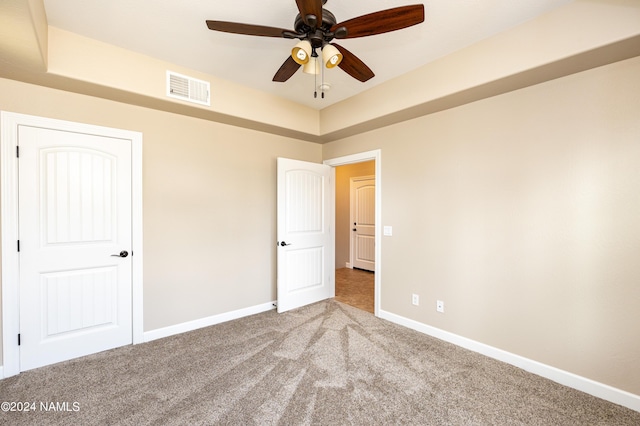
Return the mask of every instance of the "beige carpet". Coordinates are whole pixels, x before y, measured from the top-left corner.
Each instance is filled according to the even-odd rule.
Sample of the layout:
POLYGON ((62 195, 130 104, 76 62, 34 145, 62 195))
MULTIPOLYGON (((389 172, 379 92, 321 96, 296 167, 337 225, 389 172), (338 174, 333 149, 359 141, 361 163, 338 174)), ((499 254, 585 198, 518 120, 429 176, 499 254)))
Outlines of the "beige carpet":
POLYGON ((9 401, 58 403, 58 409, 67 406, 67 412, 44 411, 38 404, 34 412, 16 413, 0 412, 0 423, 9 425, 210 424, 251 425, 343 424, 502 425, 640 425, 640 414, 554 383, 510 366, 377 318, 367 312, 330 300, 280 315, 272 311, 145 344, 125 347, 31 371, 0 381, 0 400, 9 401))

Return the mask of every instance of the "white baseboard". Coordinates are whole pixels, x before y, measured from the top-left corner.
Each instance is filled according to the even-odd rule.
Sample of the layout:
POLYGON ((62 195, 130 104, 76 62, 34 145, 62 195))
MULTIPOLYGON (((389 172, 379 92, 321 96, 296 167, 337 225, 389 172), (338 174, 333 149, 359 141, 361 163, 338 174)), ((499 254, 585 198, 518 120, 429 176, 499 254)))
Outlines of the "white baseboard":
POLYGON ((275 308, 275 301, 262 304, 220 314, 167 327, 149 331, 144 333, 144 342, 147 342, 166 337, 218 324, 247 316, 264 312, 275 308))
POLYGON ((350 262, 346 262, 345 265, 346 268, 352 269, 352 266, 350 262))
POLYGON ((532 373, 546 378, 561 384, 611 402, 640 412, 640 396, 613 387, 524 357, 439 329, 383 310, 379 310, 379 317, 395 323, 481 354, 515 366, 532 373))

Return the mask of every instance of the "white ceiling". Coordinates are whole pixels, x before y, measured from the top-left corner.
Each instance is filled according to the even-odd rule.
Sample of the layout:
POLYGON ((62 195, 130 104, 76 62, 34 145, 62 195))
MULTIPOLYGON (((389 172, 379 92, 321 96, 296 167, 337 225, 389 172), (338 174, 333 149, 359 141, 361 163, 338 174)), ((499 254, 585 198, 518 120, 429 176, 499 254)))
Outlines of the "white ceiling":
MULTIPOLYGON (((259 37, 215 32, 206 27, 205 20, 220 20, 292 29, 297 10, 294 0, 44 0, 48 21, 52 26, 206 73, 291 100, 316 109, 321 109, 421 66, 441 57, 536 17, 574 0, 425 0, 425 23, 394 32, 338 42, 366 63, 377 75, 366 83, 357 81, 338 68, 325 70, 324 81, 332 86, 323 99, 313 97, 315 77, 299 71, 285 83, 272 82, 273 76, 298 40, 259 37)), ((409 0, 329 0, 324 7, 334 14, 339 22, 375 11, 421 2, 409 0)))

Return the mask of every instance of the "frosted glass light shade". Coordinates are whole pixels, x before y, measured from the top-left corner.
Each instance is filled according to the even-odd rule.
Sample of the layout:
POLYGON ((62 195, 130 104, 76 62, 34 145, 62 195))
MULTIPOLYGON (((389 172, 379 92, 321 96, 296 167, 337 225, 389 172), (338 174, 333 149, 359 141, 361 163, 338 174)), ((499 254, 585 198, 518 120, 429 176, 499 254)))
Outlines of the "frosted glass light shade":
POLYGON ((292 50, 291 56, 297 64, 303 65, 307 64, 311 55, 312 50, 310 42, 307 40, 302 40, 296 44, 292 50))
POLYGON ((337 48, 330 44, 326 44, 322 49, 322 56, 324 65, 328 68, 332 68, 338 65, 342 60, 343 56, 337 48))
POLYGON ((303 67, 303 72, 309 74, 313 74, 317 75, 320 74, 321 69, 320 62, 316 59, 318 58, 313 58, 307 62, 303 67))

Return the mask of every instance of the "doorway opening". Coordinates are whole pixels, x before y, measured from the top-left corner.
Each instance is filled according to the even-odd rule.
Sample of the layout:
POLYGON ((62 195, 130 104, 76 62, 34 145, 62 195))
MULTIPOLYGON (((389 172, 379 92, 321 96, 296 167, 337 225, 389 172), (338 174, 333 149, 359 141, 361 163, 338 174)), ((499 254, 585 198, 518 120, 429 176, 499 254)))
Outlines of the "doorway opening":
POLYGON ((339 301, 369 312, 374 314, 375 229, 375 160, 361 162, 339 166, 335 168, 335 241, 336 271, 335 275, 336 291, 335 299, 339 301))
POLYGON ((380 257, 381 221, 380 150, 376 150, 328 160, 323 163, 335 167, 335 298, 339 301, 372 313, 377 316, 380 304, 380 257), (354 192, 354 183, 368 181, 369 187, 360 192, 359 202, 354 192), (371 209, 356 216, 356 210, 367 204, 371 204, 371 209))

